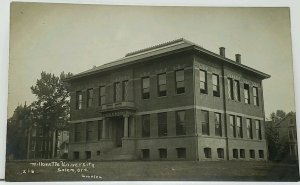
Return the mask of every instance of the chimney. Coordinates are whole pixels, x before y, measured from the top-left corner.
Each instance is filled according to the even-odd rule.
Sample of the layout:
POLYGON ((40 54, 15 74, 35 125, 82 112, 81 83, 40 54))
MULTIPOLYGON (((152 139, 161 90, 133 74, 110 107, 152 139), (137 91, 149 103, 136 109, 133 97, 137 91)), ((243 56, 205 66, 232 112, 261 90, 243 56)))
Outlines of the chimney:
POLYGON ((237 63, 241 63, 241 55, 239 54, 234 55, 236 56, 236 61, 237 63))
POLYGON ((223 57, 225 57, 225 48, 224 47, 220 47, 219 49, 220 51, 220 55, 223 57))

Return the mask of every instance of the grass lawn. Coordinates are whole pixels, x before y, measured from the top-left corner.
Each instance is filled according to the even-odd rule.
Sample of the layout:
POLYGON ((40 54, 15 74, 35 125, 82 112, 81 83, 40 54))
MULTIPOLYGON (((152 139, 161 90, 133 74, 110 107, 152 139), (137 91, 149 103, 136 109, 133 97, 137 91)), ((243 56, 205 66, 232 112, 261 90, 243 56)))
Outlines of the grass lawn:
POLYGON ((11 161, 6 163, 6 181, 88 181, 92 180, 101 181, 125 181, 129 180, 133 181, 138 180, 158 180, 181 181, 298 181, 299 177, 298 168, 298 164, 276 163, 269 162, 231 161, 210 161, 205 162, 185 161, 115 161, 111 162, 87 161, 77 162, 65 161, 64 165, 61 161, 56 161, 58 165, 48 166, 41 166, 44 165, 49 165, 50 161, 42 160, 43 164, 39 166, 35 166, 29 163, 34 161, 27 162, 21 161, 11 161), (61 166, 65 165, 69 166, 61 166))

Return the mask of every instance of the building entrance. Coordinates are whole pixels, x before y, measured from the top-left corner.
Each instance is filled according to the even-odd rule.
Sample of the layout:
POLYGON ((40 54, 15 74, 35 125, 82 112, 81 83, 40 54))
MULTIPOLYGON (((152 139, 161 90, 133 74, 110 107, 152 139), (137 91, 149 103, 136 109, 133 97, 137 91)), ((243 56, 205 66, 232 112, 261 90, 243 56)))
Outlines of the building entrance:
POLYGON ((122 145, 122 139, 124 136, 124 118, 120 116, 121 117, 116 117, 112 120, 114 120, 115 127, 116 129, 116 133, 115 137, 116 141, 116 145, 117 147, 121 147, 122 145))

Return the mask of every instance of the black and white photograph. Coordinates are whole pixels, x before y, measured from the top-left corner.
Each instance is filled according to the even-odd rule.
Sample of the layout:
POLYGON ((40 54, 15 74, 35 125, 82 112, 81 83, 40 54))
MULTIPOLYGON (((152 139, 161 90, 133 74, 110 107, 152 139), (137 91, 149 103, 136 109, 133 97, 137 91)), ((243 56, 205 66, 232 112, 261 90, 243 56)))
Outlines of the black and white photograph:
POLYGON ((293 181, 299 181, 298 149, 297 138, 294 79, 290 7, 229 7, 118 5, 12 2, 10 7, 8 89, 5 181, 29 182, 34 181, 293 181))

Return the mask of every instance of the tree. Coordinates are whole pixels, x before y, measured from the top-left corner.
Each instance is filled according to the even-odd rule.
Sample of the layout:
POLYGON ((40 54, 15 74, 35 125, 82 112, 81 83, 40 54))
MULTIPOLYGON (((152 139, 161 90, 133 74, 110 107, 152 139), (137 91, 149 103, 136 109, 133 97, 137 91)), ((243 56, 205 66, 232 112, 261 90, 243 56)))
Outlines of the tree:
POLYGON ((269 157, 270 160, 275 160, 277 161, 283 159, 286 152, 287 148, 285 143, 280 142, 279 137, 278 131, 275 126, 276 126, 276 122, 277 123, 281 120, 287 115, 285 111, 281 110, 277 110, 276 112, 272 112, 270 115, 270 119, 273 121, 269 121, 266 126, 266 139, 268 143, 269 157))
POLYGON ((276 123, 277 122, 284 118, 286 116, 286 112, 285 112, 282 110, 277 110, 276 112, 272 112, 270 115, 270 119, 274 122, 276 123))
POLYGON ((25 105, 20 105, 16 108, 12 117, 7 120, 7 149, 6 156, 13 156, 14 159, 26 159, 27 157, 27 149, 28 145, 27 141, 28 133, 29 126, 31 122, 31 110, 30 106, 27 106, 25 102, 25 105))
POLYGON ((58 77, 51 73, 47 73, 43 71, 41 74, 41 78, 37 80, 35 86, 32 86, 31 89, 32 93, 37 96, 37 100, 32 103, 33 111, 33 119, 38 125, 43 127, 47 127, 52 134, 53 138, 53 152, 52 157, 56 156, 57 138, 57 130, 60 129, 66 125, 69 118, 70 109, 69 94, 68 90, 69 85, 62 80, 73 75, 70 73, 65 74, 64 72, 61 73, 59 77, 58 77))

